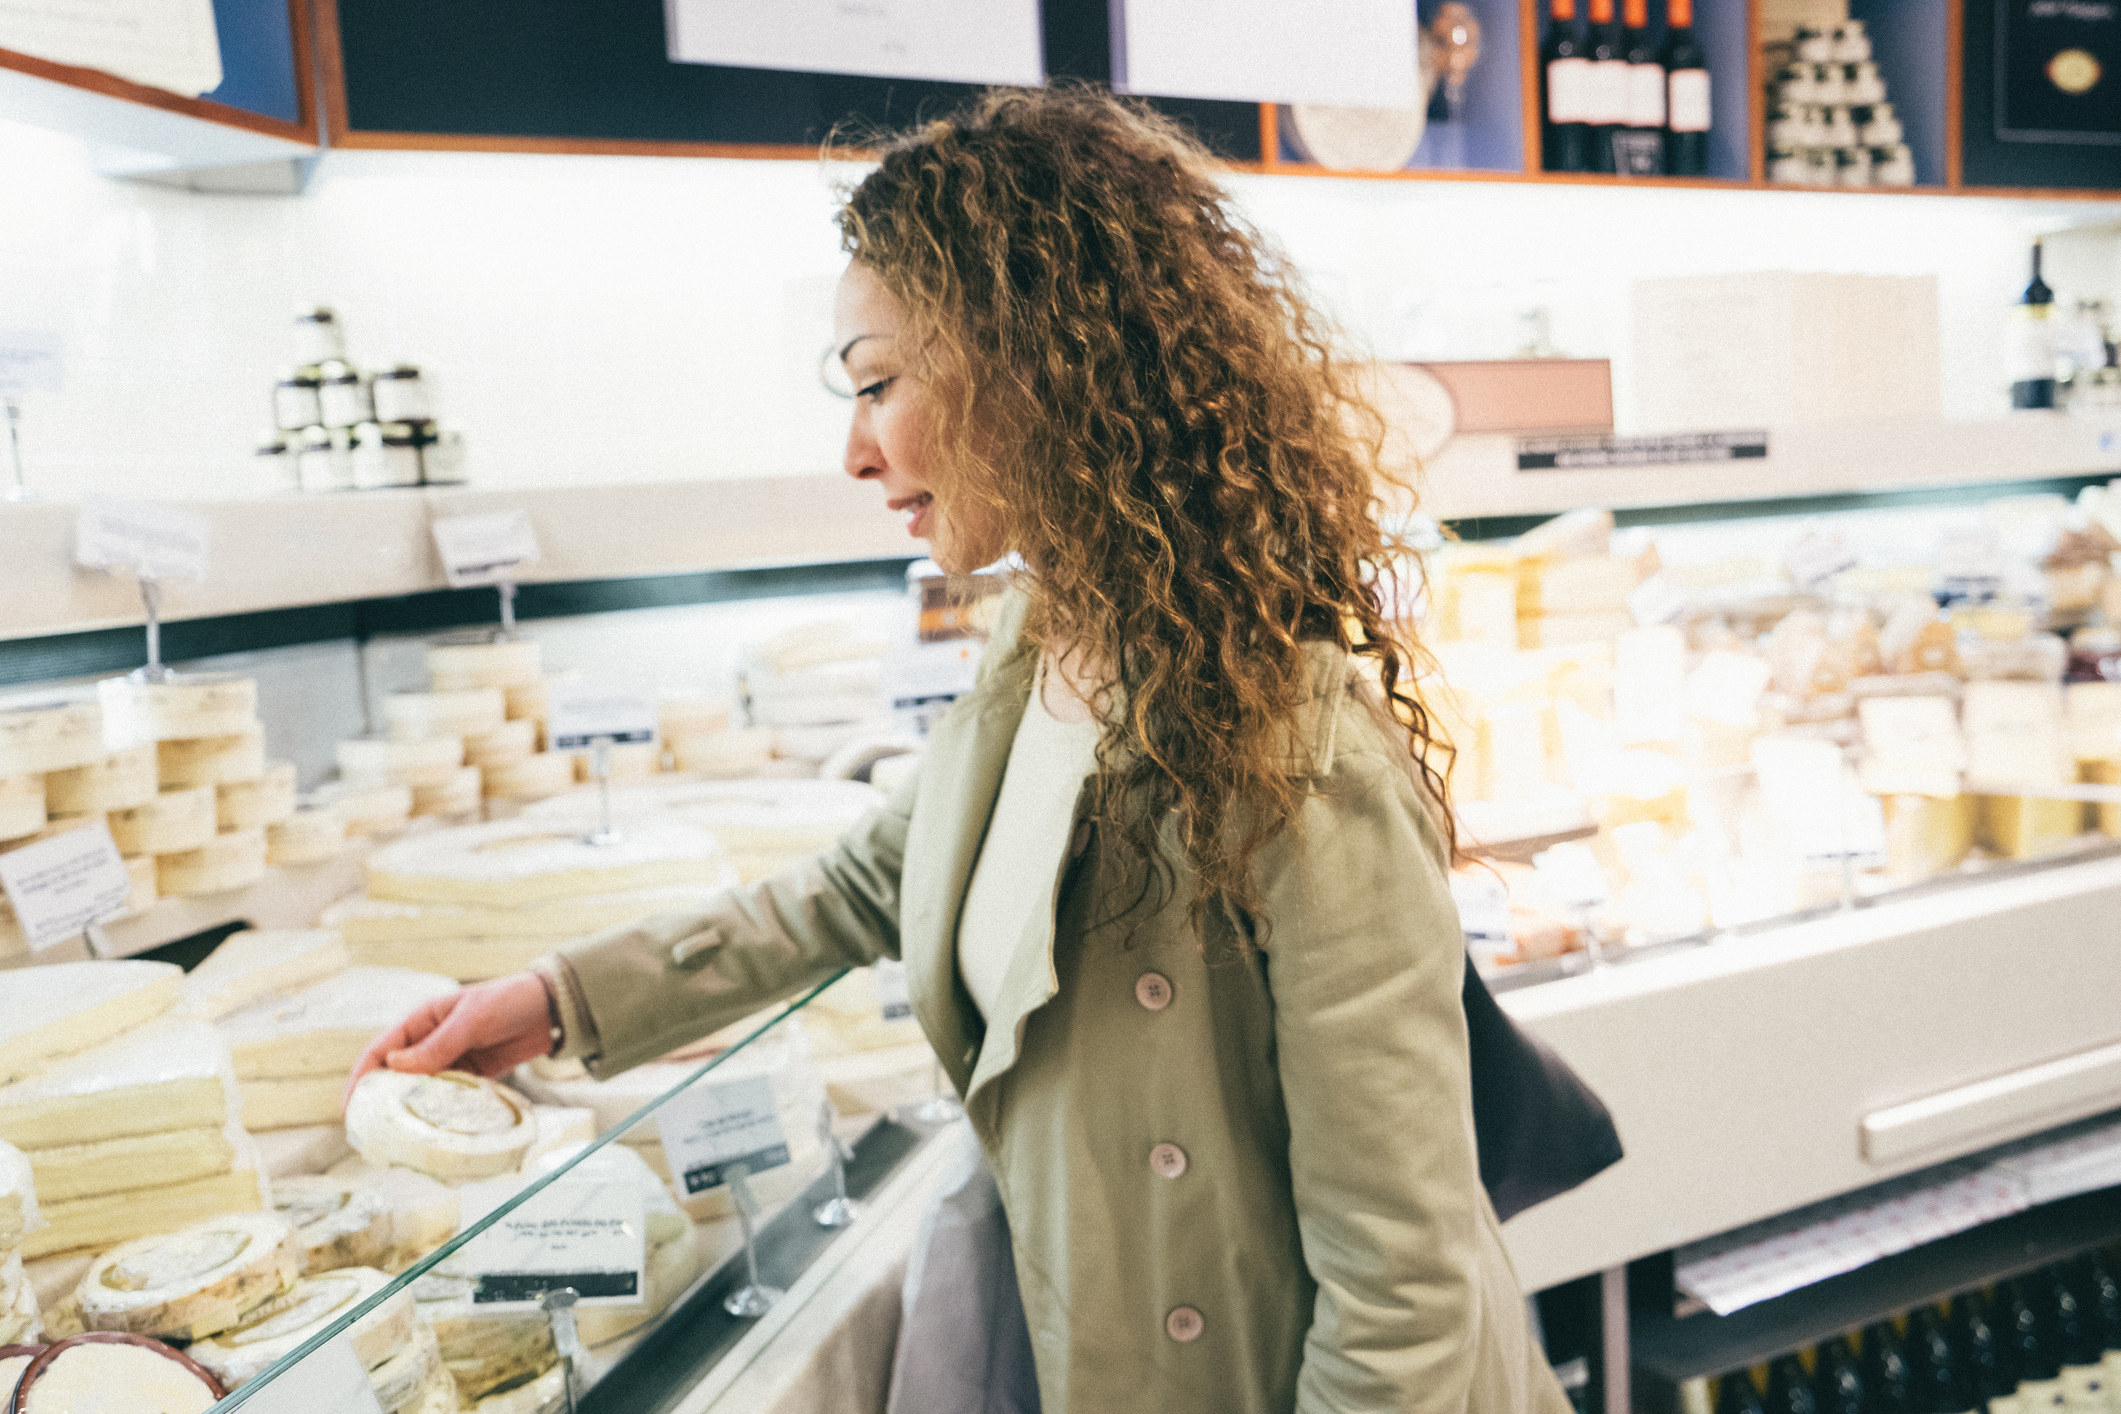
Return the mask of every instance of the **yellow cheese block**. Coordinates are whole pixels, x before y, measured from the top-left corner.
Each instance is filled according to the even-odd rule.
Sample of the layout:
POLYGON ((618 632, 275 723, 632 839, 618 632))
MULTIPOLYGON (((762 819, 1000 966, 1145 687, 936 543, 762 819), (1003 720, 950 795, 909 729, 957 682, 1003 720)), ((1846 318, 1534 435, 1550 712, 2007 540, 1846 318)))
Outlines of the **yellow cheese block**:
POLYGON ((2086 807, 2082 802, 2031 797, 1985 795, 1978 797, 1977 839, 1981 844, 2003 856, 2015 859, 2034 858, 2067 845, 2084 829, 2086 807))
POLYGON ((25 1151, 35 1175, 36 1189, 41 1203, 58 1202, 105 1193, 184 1182, 232 1170, 236 1155, 225 1128, 212 1127, 139 1135, 25 1151))
POLYGON ((221 1214, 264 1210, 267 1205, 259 1169, 244 1168, 176 1184, 152 1186, 43 1205, 47 1225, 28 1235, 23 1248, 24 1258, 41 1258, 86 1248, 105 1249, 139 1237, 168 1232, 221 1214))
POLYGON ((208 786, 256 780, 266 769, 263 728, 254 726, 239 732, 211 737, 163 740, 156 745, 160 783, 166 787, 208 786))
POLYGON ((1633 561, 1607 556, 1560 559, 1528 557, 1518 563, 1516 598, 1520 618, 1557 614, 1588 614, 1627 615, 1629 595, 1638 581, 1638 571, 1633 561))
POLYGON ((161 683, 146 683, 127 678, 106 679, 98 684, 106 740, 112 750, 145 742, 227 736, 246 732, 256 724, 256 680, 229 675, 179 675, 161 683))
POLYGON ((46 826, 46 778, 39 775, 0 777, 0 840, 13 840, 35 835, 46 826))
POLYGON ((505 719, 505 700, 499 687, 482 687, 448 691, 390 693, 383 700, 383 712, 389 738, 398 741, 413 741, 481 734, 500 726, 505 719))
POLYGON ((275 868, 323 863, 335 858, 344 847, 347 833, 347 821, 331 809, 298 808, 283 820, 266 826, 268 864, 275 868))
POLYGON ((411 786, 430 785, 446 782, 464 763, 464 746, 461 737, 452 736, 415 740, 360 739, 340 742, 336 750, 337 761, 344 779, 356 786, 394 784, 411 786))
POLYGON ((279 824, 291 817, 296 809, 296 768, 292 762, 274 762, 268 764, 256 779, 222 784, 216 788, 218 826, 222 831, 279 824))
POLYGON ((575 783, 573 758, 567 754, 544 752, 483 768, 483 790, 492 798, 523 802, 543 800, 571 789, 575 783))
MULTIPOLYGON (((2121 758, 2080 761, 2080 778, 2086 783, 2104 785, 2121 785, 2121 758)), ((2091 806, 2090 813, 2095 826, 2100 832, 2110 836, 2121 836, 2121 804, 2099 803, 2091 806)))
POLYGON ((211 785, 161 790, 154 800, 132 809, 113 811, 108 816, 109 829, 122 855, 163 855, 202 848, 211 844, 217 831, 217 802, 211 785))
POLYGON ((451 773, 447 779, 428 784, 412 786, 414 815, 451 818, 477 815, 481 803, 482 771, 478 766, 464 766, 451 773))
POLYGON ((66 770, 104 757, 102 712, 95 701, 45 695, 0 699, 0 776, 18 776, 66 770))
POLYGON ((159 787, 158 749, 153 743, 145 743, 101 757, 93 762, 48 775, 45 780, 48 807, 53 814, 76 814, 130 809, 153 800, 159 787))
MULTIPOLYGON (((226 1079, 230 1064, 227 1046, 210 1025, 198 1021, 160 1017, 95 1047, 50 1062, 33 1074, 0 1087, 0 1139, 26 1150, 175 1130, 221 1126, 229 1119, 226 1079)), ((118 963, 58 964, 67 967, 107 967, 118 963)))
POLYGON ((2074 755, 2081 760, 2121 759, 2121 683, 2087 682, 2068 684, 2064 689, 2065 718, 2074 755))
POLYGON ((427 646, 426 662, 433 689, 439 692, 484 688, 505 688, 538 684, 542 669, 540 644, 525 640, 485 641, 442 640, 427 646))
POLYGON ((1977 798, 1965 794, 1943 797, 1920 794, 1901 794, 1883 796, 1888 874, 1896 883, 1911 884, 1941 875, 1959 866, 1976 842, 1977 798))
POLYGON ((506 721, 485 732, 465 736, 465 761, 469 766, 488 767, 521 760, 535 753, 538 743, 537 723, 526 720, 506 721))
POLYGON ((231 935, 185 977, 178 1010, 184 1015, 214 1021, 342 973, 350 966, 350 957, 339 935, 331 930, 243 930, 231 935))
POLYGON ((333 1123, 339 1119, 348 1076, 343 1072, 337 1075, 270 1078, 238 1081, 242 1121, 247 1130, 258 1133, 333 1123))
POLYGON ((267 869, 265 832, 261 826, 221 831, 202 848, 157 855, 158 890, 162 895, 185 897, 224 892, 248 886, 264 878, 267 869))

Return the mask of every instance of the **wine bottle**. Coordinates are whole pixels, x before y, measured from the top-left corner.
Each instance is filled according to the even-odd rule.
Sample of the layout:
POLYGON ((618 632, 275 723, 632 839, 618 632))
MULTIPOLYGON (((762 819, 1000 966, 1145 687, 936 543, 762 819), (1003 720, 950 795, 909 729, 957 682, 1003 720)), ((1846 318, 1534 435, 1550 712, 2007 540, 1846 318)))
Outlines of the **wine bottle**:
POLYGON ((1629 175, 1655 175, 1664 171, 1664 132, 1666 117, 1666 73, 1648 25, 1647 0, 1624 0, 1625 50, 1628 101, 1626 122, 1629 136, 1625 148, 1626 160, 1615 165, 1629 175))
POLYGON ((2102 1253, 2095 1251, 2086 1256, 2084 1279, 2087 1310, 2094 1316, 2104 1350, 2103 1360, 2110 1403, 2121 1409, 2121 1279, 2102 1253))
POLYGON ((1706 57, 1692 33, 1693 0, 1668 0, 1666 38, 1662 59, 1666 72, 1667 97, 1666 172, 1676 175, 1697 176, 1707 174, 1708 135, 1711 125, 1711 89, 1706 57))
POLYGON ((1802 1363, 1796 1354, 1785 1354, 1771 1363, 1764 1406, 1767 1414, 1820 1414, 1820 1407, 1802 1363))
POLYGON ((1615 0, 1589 0, 1590 29, 1588 38, 1591 73, 1589 128, 1591 171, 1609 174, 1617 170, 1613 138, 1627 127, 1629 74, 1624 36, 1616 18, 1615 0))
POLYGON ((1549 28, 1541 52, 1544 85, 1543 166, 1549 172, 1579 172, 1589 170, 1588 118, 1591 108, 1591 63, 1576 21, 1576 0, 1551 0, 1549 28))
POLYGON ((1890 1320, 1876 1322, 1864 1330, 1862 1344, 1862 1363, 1866 1400, 1864 1407, 1867 1414, 1916 1414, 1913 1387, 1913 1371, 1907 1359, 1896 1328, 1890 1320))
POLYGON ((1819 1414, 1865 1414, 1865 1386, 1852 1345, 1846 1336, 1837 1336, 1819 1350, 1814 1373, 1813 1387, 1819 1414))
POLYGON ((1959 1359, 1978 1409, 2003 1414, 2014 1401, 2017 1378, 2009 1347, 2000 1328, 2001 1319, 1993 1302, 1983 1292, 1973 1291, 1953 1299, 1952 1324, 1959 1359))
POLYGON ((2006 345, 2006 362, 2011 384, 2011 401, 2014 409, 2052 409, 2055 405, 2055 351, 2051 318, 2053 294, 2042 278, 2042 243, 2035 241, 2032 248, 2032 275, 2015 311, 2006 345))
POLYGON ((2036 1414, 2062 1408, 2061 1364, 2049 1315, 2034 1279, 2022 1276, 2009 1283, 2005 1332, 2017 1366, 2017 1402, 2024 1414, 2036 1414))
POLYGON ((1966 1368, 1955 1346, 1952 1333, 1942 1313, 1935 1308, 1922 1308, 1911 1318, 1907 1348, 1918 1414, 1969 1414, 1976 1409, 1976 1401, 1966 1368))
POLYGON ((1749 1370, 1739 1368, 1720 1377, 1715 1414, 1765 1414, 1749 1370))
POLYGON ((2048 1295, 2052 1305, 2063 1397, 2061 1406, 2075 1414, 2105 1414, 2110 1408, 2103 1364, 2103 1334, 2095 1316, 2081 1299, 2075 1272, 2050 1270, 2048 1295))

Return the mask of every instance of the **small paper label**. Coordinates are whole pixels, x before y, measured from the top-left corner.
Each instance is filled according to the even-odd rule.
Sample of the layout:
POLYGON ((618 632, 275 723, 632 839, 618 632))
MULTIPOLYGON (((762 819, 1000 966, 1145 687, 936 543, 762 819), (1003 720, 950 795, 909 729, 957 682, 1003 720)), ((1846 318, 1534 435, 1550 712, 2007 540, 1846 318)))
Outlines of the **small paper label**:
POLYGON ((587 748, 599 740, 608 740, 616 744, 648 743, 656 740, 658 719, 651 701, 640 694, 593 683, 568 683, 552 688, 548 699, 547 730, 553 751, 573 751, 587 748))
POLYGON ((872 968, 882 1021, 889 1022, 911 1019, 913 1012, 905 966, 901 961, 883 959, 874 964, 872 968))
POLYGON ((32 392, 57 393, 62 387, 62 349, 60 335, 51 331, 20 331, 0 330, 0 397, 13 398, 32 392))
POLYGON ((788 1164, 792 1158, 769 1081, 760 1077, 716 1083, 704 1082, 671 1099, 658 1114, 659 1129, 671 1169, 681 1177, 686 1195, 695 1194, 727 1184, 733 1171, 741 1167, 748 1177, 788 1164))
POLYGON ((438 518, 431 522, 431 531, 449 584, 456 588, 484 586, 514 580, 521 569, 538 562, 541 557, 539 542, 527 511, 512 510, 438 518))
POLYGON ((75 562, 86 569, 129 570, 142 578, 203 581, 207 576, 210 521, 204 516, 160 504, 93 499, 83 502, 77 521, 75 562))
POLYGON ((242 1408, 246 1414, 382 1414, 380 1403, 360 1360, 352 1348, 350 1335, 343 1333, 269 1381, 247 1392, 242 1408))
MULTIPOLYGON (((472 1301, 486 1311, 535 1310, 543 1293, 572 1288, 583 1306, 637 1304, 645 1291, 645 1205, 639 1187, 629 1182, 610 1182, 575 1176, 560 1179, 529 1198, 447 1260, 448 1270, 476 1279, 472 1301)), ((467 1225, 514 1196, 520 1183, 505 1179, 489 1184, 468 1184, 459 1190, 467 1225)))
POLYGON ((1794 584, 1805 589, 1816 588, 1834 575, 1855 566, 1858 559, 1838 533, 1814 530, 1807 532, 1789 547, 1784 556, 1784 564, 1794 584))
POLYGON ((32 952, 41 951, 79 935, 89 924, 124 912, 131 894, 131 878, 106 825, 100 822, 89 827, 73 829, 0 856, 0 880, 32 952))

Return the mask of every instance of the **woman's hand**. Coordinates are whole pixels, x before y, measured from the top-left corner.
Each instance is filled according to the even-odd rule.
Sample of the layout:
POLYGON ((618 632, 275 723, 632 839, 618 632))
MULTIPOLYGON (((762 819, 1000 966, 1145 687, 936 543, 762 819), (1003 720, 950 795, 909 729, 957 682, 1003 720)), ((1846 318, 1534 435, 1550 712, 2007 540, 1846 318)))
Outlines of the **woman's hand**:
POLYGON ((545 982, 535 972, 523 971, 472 986, 425 1003, 394 1027, 378 1035, 361 1054, 349 1077, 345 1098, 368 1072, 381 1068, 423 1075, 454 1068, 490 1077, 501 1075, 520 1063, 549 1054, 552 1049, 552 1020, 545 982))

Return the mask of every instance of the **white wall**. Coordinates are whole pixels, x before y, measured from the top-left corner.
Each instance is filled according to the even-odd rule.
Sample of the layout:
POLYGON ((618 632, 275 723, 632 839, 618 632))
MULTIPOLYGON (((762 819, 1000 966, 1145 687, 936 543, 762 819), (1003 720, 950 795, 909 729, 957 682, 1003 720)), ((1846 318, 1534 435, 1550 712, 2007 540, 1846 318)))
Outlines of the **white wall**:
MULTIPOLYGON (((303 197, 205 195, 99 178, 74 140, 0 121, 0 328, 57 328, 66 340, 67 389, 30 405, 23 438, 34 481, 49 494, 216 495, 255 483, 247 447, 267 418, 269 381, 288 358, 287 317, 298 304, 330 301, 342 310, 357 361, 417 361, 431 372, 445 420, 466 430, 475 480, 497 486, 801 473, 836 468, 845 409, 816 385, 838 256, 829 174, 814 163, 436 154, 332 153, 303 197)), ((2026 237, 2074 221, 2112 218, 2112 207, 1877 196, 1238 178, 1240 198, 1359 332, 1386 356, 1490 356, 1515 350, 1519 309, 1548 304, 1563 351, 1614 357, 1626 416, 1628 280, 1639 274, 1782 268, 1937 274, 1944 304, 1944 394, 1954 416, 1999 412, 2002 312, 2022 284, 2026 237)))

